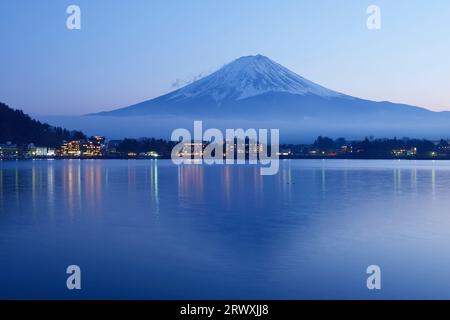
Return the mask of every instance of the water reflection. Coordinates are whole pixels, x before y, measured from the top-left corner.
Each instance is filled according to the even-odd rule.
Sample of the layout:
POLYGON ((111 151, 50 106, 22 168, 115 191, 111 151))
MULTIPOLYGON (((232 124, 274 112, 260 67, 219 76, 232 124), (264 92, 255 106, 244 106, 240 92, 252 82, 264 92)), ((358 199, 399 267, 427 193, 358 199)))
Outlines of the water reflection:
MULTIPOLYGON (((360 298, 361 282, 354 275, 364 273, 364 266, 375 261, 391 270, 407 272, 403 265, 415 265, 415 279, 427 284, 434 280, 441 286, 423 286, 426 294, 443 292, 442 283, 450 262, 448 251, 450 217, 447 213, 450 200, 447 194, 450 183, 450 164, 425 162, 364 161, 281 161, 278 176, 261 176, 259 167, 230 165, 216 166, 187 165, 175 166, 169 161, 63 161, 9 162, 0 164, 0 233, 4 241, 0 241, 0 270, 8 270, 0 274, 1 284, 13 277, 14 286, 0 288, 0 296, 10 297, 12 290, 16 290, 17 296, 26 296, 22 288, 29 284, 23 277, 25 268, 34 262, 39 279, 54 279, 54 266, 63 265, 68 261, 81 261, 91 272, 104 274, 104 262, 114 262, 120 267, 107 270, 105 276, 118 281, 107 286, 101 277, 91 285, 101 297, 121 298, 126 294, 136 298, 224 297, 235 291, 235 298, 323 298, 335 291, 337 298, 360 298), (144 290, 136 292, 135 281, 141 279, 144 290), (157 214, 156 219, 149 218, 149 212, 157 214)), ((411 278, 399 272, 399 279, 391 276, 389 288, 381 293, 399 297, 412 295, 402 280, 411 278)), ((37 295, 47 292, 49 281, 35 283, 37 295)), ((61 292, 58 284, 54 297, 61 292)), ((92 298, 87 290, 84 297, 92 298)))
MULTIPOLYGON (((88 162, 82 168, 78 167, 80 171, 78 173, 81 180, 79 181, 84 181, 84 195, 82 201, 82 205, 85 204, 89 206, 94 209, 96 213, 102 213, 102 194, 103 190, 102 177, 102 167, 100 162, 92 160, 88 160, 88 162)), ((81 188, 79 193, 81 194, 81 188)))
POLYGON ((0 210, 1 208, 3 212, 3 191, 4 193, 3 188, 3 168, 0 163, 0 210))
POLYGON ((19 193, 20 186, 19 179, 19 169, 20 168, 16 167, 15 172, 15 194, 17 203, 19 203, 20 196, 19 193))
POLYGON ((47 195, 48 213, 51 219, 55 218, 54 217, 55 205, 55 171, 53 163, 52 162, 54 161, 49 160, 46 167, 47 173, 47 195))
POLYGON ((32 207, 33 210, 32 211, 34 216, 36 213, 36 198, 38 175, 38 171, 34 162, 33 160, 33 164, 31 173, 32 179, 31 183, 32 195, 31 199, 32 207))
POLYGON ((157 159, 154 159, 150 160, 150 191, 151 195, 152 203, 154 203, 154 208, 153 208, 156 215, 159 215, 160 212, 159 207, 159 188, 158 167, 158 161, 157 159))
MULTIPOLYGON (((206 202, 212 191, 217 191, 221 206, 229 209, 238 204, 248 203, 259 207, 274 196, 278 196, 286 203, 295 202, 299 195, 293 191, 299 188, 313 189, 317 187, 317 195, 328 198, 329 189, 339 183, 342 192, 348 192, 352 188, 357 188, 362 192, 365 184, 368 193, 380 183, 380 178, 390 180, 387 174, 391 174, 395 194, 401 195, 411 191, 418 195, 426 193, 435 198, 439 192, 438 181, 444 172, 450 172, 439 166, 443 162, 398 161, 389 163, 388 167, 371 170, 352 168, 353 163, 348 163, 337 171, 333 166, 333 162, 317 161, 315 169, 299 168, 302 172, 299 176, 298 162, 286 160, 281 162, 279 174, 273 177, 265 177, 260 175, 258 166, 235 165, 205 166, 193 163, 174 167, 177 176, 178 199, 186 208, 206 202), (277 192, 268 194, 267 186, 272 187, 273 183, 265 183, 271 180, 276 180, 278 188, 277 192), (302 183, 306 180, 310 181, 307 186, 302 183), (291 170, 294 163, 297 170, 291 170)), ((120 172, 101 161, 90 161, 70 160, 68 161, 32 161, 30 166, 21 166, 22 162, 8 162, 8 170, 3 163, 0 172, 0 198, 3 204, 5 193, 5 182, 9 187, 8 191, 13 197, 14 201, 8 203, 19 208, 23 203, 22 199, 27 199, 31 213, 43 212, 53 216, 57 201, 64 201, 65 211, 71 216, 86 208, 99 213, 103 212, 104 195, 110 192, 110 185, 120 179, 120 172), (58 185, 62 188, 61 194, 55 189, 58 185)), ((125 162, 127 187, 123 189, 128 193, 128 197, 134 198, 141 187, 140 183, 145 183, 145 188, 148 192, 152 212, 159 215, 161 206, 160 166, 157 160, 149 160, 144 167, 133 161, 125 162)))
POLYGON ((435 162, 433 159, 433 166, 431 170, 431 176, 432 192, 433 198, 435 197, 436 193, 436 173, 435 162))
MULTIPOLYGON (((69 160, 67 165, 63 166, 62 183, 65 197, 63 198, 67 203, 67 207, 69 215, 73 215, 78 211, 85 207, 98 213, 102 213, 102 207, 103 203, 102 199, 103 191, 103 168, 100 162, 91 160, 82 163, 80 160, 69 160)), ((54 200, 54 185, 53 187, 54 176, 53 169, 48 169, 47 178, 49 182, 48 193, 54 200)))
POLYGON ((266 200, 264 196, 265 179, 277 179, 280 188, 285 190, 284 196, 289 197, 290 192, 291 174, 289 168, 284 168, 280 174, 274 177, 263 177, 260 172, 260 167, 256 166, 240 165, 215 165, 211 166, 192 164, 185 164, 177 167, 178 183, 178 196, 181 204, 185 207, 191 207, 208 202, 215 202, 217 206, 226 208, 228 210, 236 206, 243 206, 252 205, 261 208, 266 200), (211 198, 211 194, 217 195, 217 198, 211 198))
MULTIPOLYGON (((435 197, 437 190, 437 182, 438 174, 435 161, 429 163, 432 165, 425 167, 420 167, 423 163, 414 161, 412 166, 399 166, 392 169, 393 175, 394 190, 399 194, 405 192, 405 184, 408 183, 411 190, 417 192, 420 190, 424 190, 428 189, 429 194, 435 197)), ((447 171, 442 170, 438 173, 443 173, 447 171)))
POLYGON ((254 197, 255 205, 259 207, 263 204, 264 199, 263 195, 264 185, 264 180, 259 167, 255 166, 254 165, 252 172, 254 184, 253 183, 254 197))
POLYGON ((397 192, 401 192, 401 185, 402 181, 401 170, 400 168, 395 168, 394 171, 394 190, 397 192))
POLYGON ((325 194, 326 192, 326 173, 325 162, 324 159, 322 163, 321 176, 321 180, 322 194, 325 194))
POLYGON ((231 166, 229 165, 225 165, 223 171, 222 179, 223 193, 223 201, 225 204, 228 210, 230 209, 231 196, 232 180, 232 173, 231 166))
POLYGON ((417 190, 417 168, 415 167, 411 169, 411 187, 413 190, 417 190))
MULTIPOLYGON (((281 167, 281 182, 284 198, 287 201, 291 201, 292 189, 294 182, 292 178, 291 160, 283 160, 283 164, 281 167)), ((260 177, 260 181, 264 181, 261 179, 260 177)))
POLYGON ((204 166, 197 164, 184 164, 179 166, 178 167, 178 192, 179 198, 181 202, 184 206, 190 206, 190 201, 194 200, 196 201, 200 201, 203 199, 204 191, 204 166))
POLYGON ((68 160, 67 165, 63 167, 63 186, 66 202, 67 200, 67 210, 69 215, 73 217, 75 210, 81 207, 81 190, 82 186, 81 183, 81 179, 80 160, 68 160))

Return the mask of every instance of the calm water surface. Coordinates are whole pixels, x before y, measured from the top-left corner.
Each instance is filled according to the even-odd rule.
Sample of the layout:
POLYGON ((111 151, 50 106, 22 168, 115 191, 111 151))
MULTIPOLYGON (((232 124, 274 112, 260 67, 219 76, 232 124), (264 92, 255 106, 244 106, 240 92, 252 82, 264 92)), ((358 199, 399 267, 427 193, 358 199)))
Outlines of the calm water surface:
POLYGON ((212 299, 395 298, 450 298, 450 162, 405 161, 295 160, 281 162, 279 175, 261 177, 257 167, 246 165, 213 166, 187 165, 177 167, 169 161, 73 160, 69 161, 0 161, 0 298, 91 298, 212 299), (377 263, 382 269, 382 291, 370 293, 366 287, 366 267, 377 263), (82 270, 82 291, 66 290, 66 266, 78 264, 82 270))

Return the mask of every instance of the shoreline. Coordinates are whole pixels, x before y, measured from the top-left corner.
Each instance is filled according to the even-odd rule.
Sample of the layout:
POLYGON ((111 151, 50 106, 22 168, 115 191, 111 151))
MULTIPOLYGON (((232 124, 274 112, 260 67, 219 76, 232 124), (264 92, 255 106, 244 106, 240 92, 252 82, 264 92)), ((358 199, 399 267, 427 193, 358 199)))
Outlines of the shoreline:
MULTIPOLYGON (((337 156, 333 157, 323 157, 301 156, 295 157, 280 157, 279 160, 396 160, 419 161, 450 161, 450 157, 407 157, 341 157, 337 156)), ((53 160, 51 161, 60 160, 171 160, 171 158, 167 157, 152 158, 144 157, 51 157, 47 158, 43 157, 41 158, 0 158, 0 161, 25 161, 48 160, 53 160)), ((248 159, 246 159, 247 164, 248 159)))

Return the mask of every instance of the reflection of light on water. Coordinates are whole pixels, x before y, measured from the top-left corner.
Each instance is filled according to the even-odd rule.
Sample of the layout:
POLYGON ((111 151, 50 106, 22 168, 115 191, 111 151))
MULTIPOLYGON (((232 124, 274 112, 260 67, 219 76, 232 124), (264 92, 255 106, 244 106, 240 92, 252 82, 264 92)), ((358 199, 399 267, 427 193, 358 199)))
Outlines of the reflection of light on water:
POLYGON ((36 191, 37 177, 37 173, 36 164, 33 160, 32 169, 32 208, 33 216, 36 212, 36 191))
POLYGON ((73 215, 75 209, 75 202, 77 201, 78 208, 81 208, 81 194, 82 190, 80 160, 75 160, 69 159, 67 166, 64 166, 63 179, 63 183, 65 191, 66 190, 68 211, 69 215, 73 215))
POLYGON ((89 199, 91 203, 94 201, 95 193, 95 171, 94 173, 95 167, 91 164, 93 163, 89 163, 88 169, 84 168, 85 180, 87 183, 87 188, 85 188, 85 192, 87 195, 87 199, 89 199))
POLYGON ((74 208, 73 207, 73 192, 74 188, 73 184, 75 183, 73 177, 73 168, 71 163, 70 161, 72 160, 69 160, 69 164, 68 165, 64 170, 68 172, 64 174, 65 179, 67 175, 67 178, 65 182, 65 186, 66 184, 68 189, 67 195, 68 201, 67 200, 69 211, 69 213, 72 214, 74 208))
POLYGON ((109 168, 106 168, 105 171, 105 185, 107 190, 109 190, 109 170, 110 172, 109 168))
POLYGON ((134 160, 128 160, 128 191, 130 191, 135 190, 136 186, 136 168, 134 164, 134 160), (133 165, 129 165, 131 164, 131 161, 133 161, 133 165))
POLYGON ((0 168, 0 199, 4 200, 3 199, 3 168, 0 168))
POLYGON ((323 160, 322 163, 321 177, 321 181, 322 193, 325 194, 326 192, 326 173, 325 164, 325 160, 323 160))
POLYGON ((96 213, 102 213, 102 168, 101 164, 94 160, 86 160, 89 162, 83 162, 83 178, 85 186, 84 191, 84 200, 90 208, 94 208, 96 213))
POLYGON ((231 172, 230 165, 225 165, 224 167, 223 174, 223 178, 224 194, 225 202, 229 209, 230 204, 231 190, 231 172))
POLYGON ((16 166, 15 173, 15 191, 18 192, 19 190, 19 170, 16 166))
POLYGON ((412 170, 411 168, 411 187, 416 190, 417 190, 417 169, 415 166, 412 170))
POLYGON ((260 168, 256 166, 254 166, 252 172, 254 184, 254 189, 255 205, 262 205, 264 200, 262 195, 263 193, 263 177, 261 174, 260 168))
POLYGON ((52 196, 53 198, 54 194, 54 170, 53 165, 49 165, 47 168, 47 182, 48 194, 52 196))
POLYGON ((431 172, 431 174, 432 194, 433 198, 435 196, 436 186, 436 173, 435 162, 433 159, 433 166, 431 172))
POLYGON ((84 183, 84 197, 87 203, 93 203, 95 196, 95 181, 94 168, 90 162, 88 166, 83 168, 84 183))
POLYGON ((0 208, 2 208, 3 204, 3 170, 4 169, 0 168, 0 208))
POLYGON ((155 214, 159 216, 159 199, 158 178, 158 160, 156 159, 151 159, 150 166, 150 188, 152 201, 154 202, 155 206, 155 214))
POLYGON ((181 190, 181 166, 178 166, 178 193, 180 196, 181 190))
POLYGON ((292 178, 291 165, 291 161, 289 160, 283 160, 282 173, 282 182, 283 196, 284 194, 286 200, 291 200, 292 186, 293 183, 292 178))
POLYGON ((77 179, 78 193, 78 197, 80 204, 81 202, 81 193, 82 189, 81 176, 81 164, 80 160, 78 160, 77 173, 77 179))
MULTIPOLYGON (((183 201, 186 197, 195 196, 200 198, 203 197, 204 187, 204 169, 203 165, 189 164, 179 165, 178 175, 179 173, 179 183, 178 188, 179 192, 179 196, 183 201)), ((190 201, 186 201, 187 204, 190 201)))
POLYGON ((99 212, 102 212, 101 207, 102 203, 103 205, 102 196, 102 167, 96 160, 95 167, 95 187, 96 193, 95 202, 97 206, 99 212))
POLYGON ((19 188, 20 190, 19 181, 19 171, 18 167, 16 167, 15 174, 15 195, 17 204, 19 204, 20 196, 20 195, 19 188))
MULTIPOLYGON (((66 165, 63 166, 63 174, 62 176, 64 193, 66 197, 67 206, 69 214, 71 215, 75 212, 81 212, 82 208, 93 209, 94 212, 101 213, 103 201, 102 202, 103 184, 102 164, 93 160, 68 160, 66 165)), ((49 168, 47 175, 48 183, 48 193, 51 198, 50 203, 54 204, 54 175, 53 168, 49 168)))
POLYGON ((53 163, 50 163, 47 167, 47 197, 49 214, 52 218, 54 214, 55 195, 54 192, 54 179, 55 181, 54 174, 54 170, 53 163))
POLYGON ((396 191, 400 191, 401 189, 401 179, 402 181, 401 173, 401 169, 399 168, 395 168, 394 171, 394 188, 396 191))
POLYGON ((346 166, 343 170, 343 187, 346 191, 347 190, 348 184, 348 171, 346 166))
POLYGON ((203 160, 201 159, 184 159, 184 164, 189 165, 201 165, 203 164, 203 160))

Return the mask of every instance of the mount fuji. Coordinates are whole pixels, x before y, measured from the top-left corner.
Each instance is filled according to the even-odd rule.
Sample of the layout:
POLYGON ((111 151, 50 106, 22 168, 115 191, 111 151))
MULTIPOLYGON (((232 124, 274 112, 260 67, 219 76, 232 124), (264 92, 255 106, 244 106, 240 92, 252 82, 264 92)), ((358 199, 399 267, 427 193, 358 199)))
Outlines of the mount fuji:
POLYGON ((219 122, 242 127, 276 127, 284 130, 285 134, 295 137, 301 135, 327 134, 331 136, 362 137, 369 135, 379 136, 446 137, 450 129, 450 112, 434 112, 424 108, 384 101, 377 102, 354 97, 326 88, 308 80, 266 57, 261 55, 242 57, 224 66, 214 73, 170 93, 130 106, 110 111, 93 114, 89 116, 93 124, 103 122, 115 123, 116 130, 127 122, 133 123, 133 130, 140 121, 145 129, 136 134, 152 134, 152 128, 158 127, 162 129, 179 125, 183 121, 200 120, 209 121, 209 124, 220 127, 219 122), (149 128, 149 119, 153 120, 149 128))
POLYGON ((97 115, 122 116, 137 116, 161 114, 178 116, 183 115, 232 117, 246 115, 258 116, 264 114, 276 113, 281 117, 286 109, 295 109, 288 112, 290 116, 292 111, 305 112, 313 102, 326 104, 336 99, 350 101, 352 97, 333 91, 312 82, 298 75, 277 63, 262 55, 242 57, 226 65, 217 71, 182 88, 165 95, 127 107, 107 112, 102 112, 97 115), (283 105, 285 110, 280 109, 283 105))

